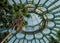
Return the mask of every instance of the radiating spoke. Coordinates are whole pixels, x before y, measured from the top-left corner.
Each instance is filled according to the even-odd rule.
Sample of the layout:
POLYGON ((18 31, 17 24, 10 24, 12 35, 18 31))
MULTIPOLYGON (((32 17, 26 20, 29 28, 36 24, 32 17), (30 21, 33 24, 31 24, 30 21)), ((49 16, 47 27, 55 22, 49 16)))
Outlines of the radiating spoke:
POLYGON ((21 3, 23 2, 20 0, 20 4, 21 3))
POLYGON ((27 5, 28 4, 28 0, 26 0, 27 5))
POLYGON ((13 0, 11 0, 14 2, 15 5, 17 3, 13 0))
POLYGON ((32 4, 34 4, 34 0, 32 0, 32 4))
POLYGON ((47 0, 41 5, 43 6, 49 1, 47 0))
POLYGON ((49 6, 46 7, 48 8, 55 4, 57 1, 60 1, 58 0, 53 1, 49 6))
POLYGON ((55 14, 60 13, 60 10, 53 12, 48 12, 51 14, 55 14))
POLYGON ((60 7, 60 5, 56 6, 49 10, 47 11, 51 12, 56 9, 60 7))
POLYGON ((36 9, 38 6, 41 0, 39 0, 37 4, 34 6, 36 6, 34 10, 36 10, 36 9))

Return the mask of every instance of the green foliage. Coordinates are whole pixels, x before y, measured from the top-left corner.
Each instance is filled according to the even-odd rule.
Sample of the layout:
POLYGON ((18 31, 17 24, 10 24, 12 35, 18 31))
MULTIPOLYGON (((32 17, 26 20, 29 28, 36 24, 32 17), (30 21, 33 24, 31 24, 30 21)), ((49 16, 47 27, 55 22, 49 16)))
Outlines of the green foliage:
POLYGON ((15 12, 17 12, 19 10, 16 4, 13 4, 15 12))
MULTIPOLYGON (((23 25, 27 25, 27 21, 24 20, 23 17, 24 16, 29 18, 30 17, 32 16, 26 13, 28 13, 28 8, 27 7, 23 7, 23 4, 22 3, 16 4, 14 1, 15 5, 14 3, 12 7, 8 2, 8 0, 0 0, 0 5, 3 5, 1 6, 0 6, 0 10, 3 10, 1 9, 5 10, 6 14, 9 13, 10 15, 11 16, 4 15, 7 17, 3 20, 1 20, 2 18, 0 20, 3 24, 5 23, 3 23, 6 18, 7 20, 7 22, 5 22, 6 28, 11 28, 12 27, 12 23, 14 21, 17 15, 20 16, 22 16, 21 20, 22 18, 23 20, 22 21, 23 25), (12 18, 14 18, 14 20, 12 21, 12 18)), ((2 12, 3 14, 5 13, 3 12, 2 12)))
POLYGON ((0 0, 0 4, 3 4, 5 1, 6 0, 0 0))
POLYGON ((23 26, 26 25, 27 25, 27 21, 23 20, 22 19, 23 26))
POLYGON ((28 12, 28 8, 26 7, 24 7, 22 11, 23 13, 27 13, 28 12))
POLYGON ((60 43, 58 41, 51 36, 51 38, 50 43, 60 43))
MULTIPOLYGON (((23 16, 28 17, 28 18, 32 16, 26 13, 28 13, 28 8, 27 7, 23 7, 23 4, 22 3, 17 4, 15 3, 15 4, 13 4, 13 6, 10 5, 8 2, 8 0, 0 0, 0 16, 2 16, 3 15, 6 18, 2 19, 2 17, 0 17, 0 24, 3 24, 2 27, 5 27, 6 29, 8 29, 13 27, 14 22, 17 16, 21 17, 23 26, 27 25, 27 21, 24 20, 23 16), (7 16, 7 13, 9 13, 11 15, 7 16), (4 12, 1 12, 2 11, 4 10, 4 12)), ((4 37, 0 37, 1 41, 3 38, 7 36, 5 34, 3 34, 4 37), (5 35, 5 36, 4 35, 5 35)), ((8 34, 7 32, 6 34, 8 34)), ((2 36, 2 33, 1 36, 2 36)))
POLYGON ((7 33, 3 33, 2 35, 0 32, 0 42, 7 36, 8 32, 7 33))
POLYGON ((18 9, 21 9, 23 5, 21 4, 23 3, 20 3, 17 5, 18 9))
POLYGON ((32 16, 29 14, 25 14, 25 17, 30 18, 32 16))
POLYGON ((57 36, 60 41, 60 29, 57 33, 57 36))

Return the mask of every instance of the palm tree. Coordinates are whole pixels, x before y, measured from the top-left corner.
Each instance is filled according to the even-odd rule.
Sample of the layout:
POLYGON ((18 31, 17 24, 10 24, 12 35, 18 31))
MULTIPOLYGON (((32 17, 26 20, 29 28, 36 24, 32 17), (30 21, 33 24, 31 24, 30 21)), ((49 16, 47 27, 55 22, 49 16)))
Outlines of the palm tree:
MULTIPOLYGON (((22 26, 24 26, 27 25, 27 21, 24 20, 24 17, 27 17, 28 18, 32 16, 28 14, 28 7, 23 5, 22 3, 21 0, 20 0, 20 3, 19 4, 16 4, 16 2, 14 0, 12 0, 15 3, 12 5, 9 4, 8 0, 0 0, 0 41, 1 43, 4 43, 5 40, 10 37, 10 35, 15 33, 12 33, 13 31, 17 31, 17 32, 14 32, 16 33, 20 31, 21 32, 22 31, 22 26), (13 30, 11 32, 9 32, 10 28, 13 30), (7 34, 9 34, 7 35, 7 34), (2 37, 2 36, 4 36, 2 37), (2 41, 2 42, 1 41, 2 41)), ((53 8, 49 11, 48 8, 55 3, 55 2, 58 1, 58 0, 55 1, 51 3, 53 3, 48 6, 48 7, 46 7, 47 8, 47 12, 42 10, 41 8, 37 9, 42 12, 44 12, 42 14, 46 14, 45 16, 47 17, 47 19, 49 19, 48 16, 46 13, 48 13, 57 8, 59 8, 60 5, 53 8)), ((60 43, 55 39, 52 36, 50 39, 52 39, 50 40, 50 43, 60 43)), ((58 39, 60 41, 60 31, 59 32, 57 32, 57 37, 58 37, 58 39)), ((38 4, 34 4, 33 2, 34 2, 34 0, 33 1, 32 3, 35 5, 35 9, 34 10, 36 10, 38 6, 39 2, 38 2, 38 4)), ((49 0, 47 0, 43 3, 42 7, 44 7, 45 3, 48 2, 49 0)), ((44 21, 44 23, 47 21, 44 21)), ((45 28, 45 25, 43 26, 45 28)), ((27 0, 26 1, 27 2, 27 0)), ((55 13, 57 13, 55 12, 55 13)), ((48 22, 47 23, 48 24, 48 22)), ((40 1, 40 0, 39 1, 40 1)), ((30 6, 29 6, 30 7, 30 6)), ((41 6, 40 7, 41 7, 41 6)), ((58 12, 59 12, 59 11, 58 12)), ((40 15, 40 14, 39 14, 40 15)), ((43 30, 43 29, 42 29, 43 30)))
MULTIPOLYGON (((8 2, 8 0, 0 0, 0 4, 1 6, 0 6, 0 15, 1 17, 0 17, 0 20, 2 20, 0 23, 3 22, 3 25, 0 26, 2 28, 5 27, 8 30, 9 28, 12 28, 12 30, 20 31, 21 30, 22 26, 27 25, 27 22, 24 20, 23 16, 25 16, 25 17, 30 17, 30 15, 27 14, 28 13, 28 8, 27 7, 22 8, 23 7, 23 4, 22 3, 20 3, 17 5, 14 0, 12 0, 14 3, 12 7, 8 2), (7 15, 8 12, 10 15, 7 15), (4 24, 6 24, 4 25, 4 24)), ((6 35, 4 37, 6 37, 2 42, 3 43, 6 40, 6 38, 8 38, 10 34, 11 35, 11 33, 7 35, 7 37, 6 37, 6 35)), ((6 33, 7 33, 7 30, 6 33)), ((4 30, 4 29, 3 29, 4 30)), ((2 39, 3 39, 3 38, 2 39)))

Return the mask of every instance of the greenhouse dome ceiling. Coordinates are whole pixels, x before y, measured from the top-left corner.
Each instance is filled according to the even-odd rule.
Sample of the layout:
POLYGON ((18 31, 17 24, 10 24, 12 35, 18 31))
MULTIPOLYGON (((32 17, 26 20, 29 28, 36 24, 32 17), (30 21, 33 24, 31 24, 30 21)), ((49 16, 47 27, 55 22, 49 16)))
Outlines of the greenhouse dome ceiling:
MULTIPOLYGON (((10 19, 13 21, 11 24, 14 23, 15 18, 14 20, 15 15, 14 16, 12 16, 13 14, 11 13, 15 12, 13 13, 15 14, 18 15, 16 14, 21 14, 23 19, 21 20, 24 20, 28 23, 26 25, 22 26, 20 30, 18 28, 18 31, 17 31, 11 28, 14 27, 9 25, 10 26, 9 29, 6 29, 4 26, 3 29, 0 29, 0 33, 2 34, 8 32, 7 36, 0 42, 3 43, 60 43, 60 0, 6 0, 7 3, 9 3, 10 6, 5 8, 4 8, 3 4, 2 7, 3 5, 3 9, 6 9, 6 15, 8 20, 9 19, 8 21, 10 22, 10 19), (11 15, 12 17, 13 18, 9 18, 7 17, 11 15), (27 18, 25 14, 27 14, 28 17, 27 18), (8 9, 6 8, 10 8, 11 9, 8 9), (12 9, 13 8, 15 10, 12 10, 12 9), (24 12, 25 10, 26 12, 27 13, 24 12), (30 18, 29 16, 30 14, 30 18), (12 8, 11 8, 10 7, 12 7, 12 8), (27 9, 24 9, 25 8, 27 9)), ((5 24, 0 23, 0 26, 5 24)), ((1 0, 0 2, 2 3, 1 0)), ((9 5, 5 5, 7 6, 9 5)), ((21 22, 20 24, 22 24, 21 22)))

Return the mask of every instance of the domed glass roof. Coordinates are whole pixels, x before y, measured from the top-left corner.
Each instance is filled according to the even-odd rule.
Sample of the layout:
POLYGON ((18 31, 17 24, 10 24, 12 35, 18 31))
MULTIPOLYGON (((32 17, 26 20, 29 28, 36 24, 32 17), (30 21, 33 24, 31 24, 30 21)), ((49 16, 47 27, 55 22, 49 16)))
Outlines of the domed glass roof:
POLYGON ((11 35, 9 35, 9 38, 6 39, 5 43, 52 43, 50 42, 54 43, 56 42, 52 42, 51 40, 51 36, 52 37, 56 40, 58 41, 57 43, 59 42, 59 41, 57 37, 57 33, 60 29, 60 0, 8 0, 8 1, 12 7, 14 3, 15 5, 15 2, 17 6, 19 3, 22 3, 24 7, 28 7, 28 14, 32 16, 29 18, 24 17, 24 18, 27 22, 28 24, 22 27, 22 31, 16 32, 16 31, 11 32, 9 29, 11 35), (15 32, 15 35, 14 33, 15 32), (13 34, 11 34, 11 33, 12 33, 13 34))

